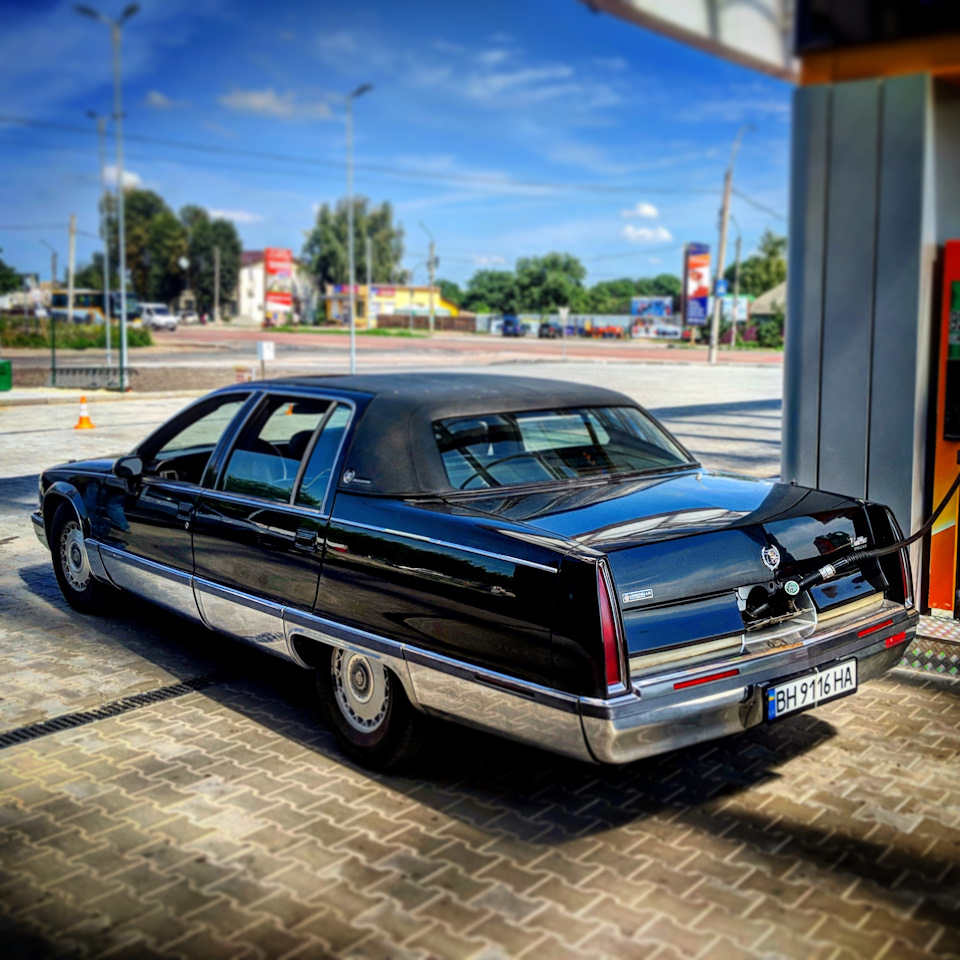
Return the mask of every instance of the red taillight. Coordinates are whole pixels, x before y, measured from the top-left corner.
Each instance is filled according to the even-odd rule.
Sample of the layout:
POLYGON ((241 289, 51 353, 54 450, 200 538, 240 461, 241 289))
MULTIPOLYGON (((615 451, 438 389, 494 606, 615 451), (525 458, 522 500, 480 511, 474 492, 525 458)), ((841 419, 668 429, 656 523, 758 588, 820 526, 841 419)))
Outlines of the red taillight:
POLYGON ((907 640, 906 631, 902 631, 885 639, 885 646, 888 648, 895 646, 907 640))
POLYGON ((739 675, 739 669, 732 669, 726 671, 701 677, 695 679, 674 683, 674 689, 678 690, 719 680, 739 675))
POLYGON ((612 606, 610 595, 602 566, 597 564, 597 580, 606 681, 608 687, 612 687, 623 683, 622 659, 619 636, 616 625, 616 616, 612 606))
POLYGON ((859 631, 857 635, 860 638, 876 632, 892 625, 894 620, 892 618, 859 631))

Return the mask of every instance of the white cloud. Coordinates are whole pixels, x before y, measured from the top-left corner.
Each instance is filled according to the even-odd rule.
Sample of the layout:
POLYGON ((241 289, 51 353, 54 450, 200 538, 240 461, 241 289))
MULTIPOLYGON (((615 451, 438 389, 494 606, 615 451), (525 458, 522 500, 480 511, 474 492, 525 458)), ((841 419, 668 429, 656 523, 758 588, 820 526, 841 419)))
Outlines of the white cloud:
POLYGON ((231 130, 213 122, 205 122, 201 125, 206 129, 222 137, 232 139, 237 137, 237 133, 231 130))
POLYGON ((354 35, 346 31, 339 31, 329 34, 321 35, 318 41, 318 45, 323 53, 339 53, 356 54, 360 49, 360 44, 354 35))
POLYGON ((659 217, 659 211, 657 207, 651 203, 640 201, 634 207, 623 209, 620 214, 624 218, 646 218, 655 219, 659 217))
POLYGON ((599 57, 593 60, 594 64, 602 69, 619 72, 627 69, 629 65, 625 59, 617 56, 599 57))
POLYGON ((650 256, 652 257, 648 257, 648 262, 655 265, 658 265, 662 263, 662 259, 659 257, 650 256))
POLYGON ((505 266, 507 261, 504 257, 495 255, 485 255, 473 254, 470 258, 477 267, 486 267, 505 266))
POLYGON ((240 210, 207 209, 209 214, 214 219, 218 219, 227 220, 239 223, 251 223, 260 221, 264 218, 257 214, 240 210))
MULTIPOLYGON (((138 174, 126 168, 123 172, 123 185, 125 189, 140 188, 143 186, 143 180, 138 174)), ((104 169, 104 174, 107 185, 111 188, 116 188, 118 180, 116 165, 106 165, 104 169)))
POLYGON ((506 60, 510 55, 508 50, 501 48, 493 48, 477 54, 476 59, 479 63, 489 66, 493 66, 506 60))
POLYGON ((144 102, 149 107, 160 110, 169 110, 189 105, 189 101, 172 99, 161 92, 156 90, 150 90, 144 102))
POLYGON ((672 234, 668 229, 661 225, 654 227, 639 227, 627 224, 623 229, 622 234, 625 239, 633 243, 668 242, 674 239, 672 234))
POLYGON ((219 102, 230 109, 242 112, 288 120, 328 119, 331 115, 330 106, 323 100, 315 100, 300 99, 298 94, 293 90, 282 93, 278 93, 272 87, 262 90, 242 90, 235 88, 220 97, 219 102))

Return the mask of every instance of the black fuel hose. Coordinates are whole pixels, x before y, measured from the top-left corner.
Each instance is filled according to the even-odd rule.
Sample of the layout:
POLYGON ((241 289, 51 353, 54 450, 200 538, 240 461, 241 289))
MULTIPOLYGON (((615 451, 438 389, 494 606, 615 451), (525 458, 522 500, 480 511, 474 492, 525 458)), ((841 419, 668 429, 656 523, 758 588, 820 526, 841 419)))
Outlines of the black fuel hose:
MULTIPOLYGON (((832 578, 842 572, 851 568, 859 568, 864 562, 900 551, 927 534, 960 486, 960 473, 958 473, 950 488, 932 515, 914 534, 886 546, 866 551, 859 551, 846 555, 807 574, 798 580, 789 580, 781 588, 790 596, 796 596, 801 592, 832 578)), ((770 607, 770 601, 751 611, 754 617, 762 616, 770 607)))

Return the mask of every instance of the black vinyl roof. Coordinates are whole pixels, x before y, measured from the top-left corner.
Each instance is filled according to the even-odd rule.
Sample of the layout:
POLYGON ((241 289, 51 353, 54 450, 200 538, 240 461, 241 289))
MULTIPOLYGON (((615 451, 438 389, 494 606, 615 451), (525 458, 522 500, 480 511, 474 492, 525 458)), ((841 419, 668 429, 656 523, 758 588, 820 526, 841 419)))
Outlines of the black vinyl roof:
POLYGON ((397 496, 452 493, 434 437, 433 421, 457 417, 584 406, 638 406, 633 400, 618 392, 598 387, 530 377, 440 372, 436 373, 407 373, 283 378, 261 384, 276 387, 304 387, 350 395, 369 401, 356 429, 341 475, 340 488, 358 492, 397 496), (353 471, 353 478, 348 484, 342 479, 353 471))

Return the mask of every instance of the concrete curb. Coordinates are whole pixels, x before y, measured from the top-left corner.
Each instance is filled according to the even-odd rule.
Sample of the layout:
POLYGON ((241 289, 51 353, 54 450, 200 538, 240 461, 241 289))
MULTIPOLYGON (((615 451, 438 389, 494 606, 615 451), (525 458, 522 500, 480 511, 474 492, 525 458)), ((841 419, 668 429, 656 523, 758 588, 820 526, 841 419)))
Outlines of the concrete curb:
POLYGON ((128 393, 85 391, 74 390, 71 394, 57 395, 45 394, 34 397, 29 396, 7 397, 0 396, 0 408, 25 406, 74 404, 78 403, 81 396, 87 397, 89 401, 98 403, 111 402, 200 397, 211 391, 202 390, 161 391, 145 393, 128 393))

